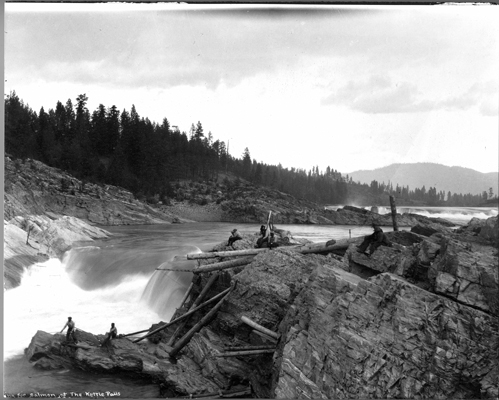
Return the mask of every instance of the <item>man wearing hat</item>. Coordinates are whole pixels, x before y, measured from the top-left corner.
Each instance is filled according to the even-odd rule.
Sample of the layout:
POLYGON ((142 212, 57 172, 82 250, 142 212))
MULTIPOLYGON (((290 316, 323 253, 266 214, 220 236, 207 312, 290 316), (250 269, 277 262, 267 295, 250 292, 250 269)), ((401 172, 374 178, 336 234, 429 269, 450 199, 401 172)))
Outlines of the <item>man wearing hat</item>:
POLYGON ((374 230, 373 234, 365 236, 364 240, 360 246, 359 245, 357 251, 364 254, 369 245, 369 256, 373 254, 374 252, 379 246, 384 245, 390 247, 392 246, 391 242, 388 239, 379 226, 374 223, 373 222, 372 226, 374 230))
POLYGON ((228 240, 228 245, 233 247, 233 243, 238 240, 241 240, 242 238, 237 231, 237 229, 233 229, 231 232, 231 235, 228 240))

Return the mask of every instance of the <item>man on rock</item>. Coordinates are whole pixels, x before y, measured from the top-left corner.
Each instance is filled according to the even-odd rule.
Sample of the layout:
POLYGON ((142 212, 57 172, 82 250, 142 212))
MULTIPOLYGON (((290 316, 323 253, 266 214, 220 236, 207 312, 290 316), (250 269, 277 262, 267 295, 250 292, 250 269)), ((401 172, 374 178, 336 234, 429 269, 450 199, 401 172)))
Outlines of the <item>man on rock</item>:
POLYGON ((364 254, 369 246, 369 257, 373 254, 379 246, 383 245, 385 246, 392 247, 392 245, 380 227, 373 222, 372 226, 374 230, 373 234, 366 236, 365 237, 361 245, 359 246, 357 251, 364 254))
POLYGON ((237 231, 237 229, 233 229, 231 233, 231 235, 228 240, 228 246, 229 246, 233 247, 233 243, 238 240, 241 240, 242 238, 237 231))
POLYGON ((68 328, 66 336, 66 340, 68 343, 71 336, 73 340, 76 344, 77 342, 77 341, 75 333, 75 324, 71 317, 68 317, 68 320, 62 329, 60 333, 62 333, 66 327, 68 328))
POLYGON ((117 336, 117 328, 116 328, 114 323, 111 323, 111 328, 101 345, 102 346, 106 345, 107 343, 111 341, 111 339, 115 339, 117 336))

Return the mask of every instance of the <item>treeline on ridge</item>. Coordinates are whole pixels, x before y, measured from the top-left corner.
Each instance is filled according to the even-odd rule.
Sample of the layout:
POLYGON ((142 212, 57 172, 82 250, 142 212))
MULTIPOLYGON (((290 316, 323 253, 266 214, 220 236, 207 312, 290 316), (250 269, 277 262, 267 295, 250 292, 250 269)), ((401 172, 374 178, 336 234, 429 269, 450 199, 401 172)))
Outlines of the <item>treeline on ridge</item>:
POLYGON ((88 98, 85 93, 78 96, 74 105, 70 98, 64 105, 59 100, 54 108, 47 111, 42 107, 37 114, 13 92, 5 98, 5 152, 17 158, 32 158, 68 172, 81 180, 124 187, 142 199, 160 198, 163 202, 175 196, 174 181, 185 180, 217 181, 220 173, 229 173, 258 185, 266 186, 289 194, 295 197, 323 204, 340 204, 355 200, 359 204, 386 204, 390 193, 401 199, 400 204, 417 201, 431 205, 449 205, 472 206, 483 202, 483 195, 437 193, 435 188, 411 190, 373 181, 371 185, 356 183, 329 167, 323 172, 316 167, 309 171, 266 164, 252 160, 247 147, 239 159, 230 155, 225 143, 214 138, 211 132, 205 133, 202 123, 192 124, 189 133, 182 132, 165 118, 159 124, 139 115, 135 107, 120 112, 115 106, 107 107, 101 104, 91 114, 87 107, 88 98))

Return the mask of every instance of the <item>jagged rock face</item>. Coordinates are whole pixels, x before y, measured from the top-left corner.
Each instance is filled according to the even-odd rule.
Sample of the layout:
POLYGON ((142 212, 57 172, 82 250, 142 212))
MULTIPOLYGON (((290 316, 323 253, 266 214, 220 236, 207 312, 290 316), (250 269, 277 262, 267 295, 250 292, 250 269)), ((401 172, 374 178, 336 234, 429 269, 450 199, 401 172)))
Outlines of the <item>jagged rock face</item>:
POLYGON ((96 224, 107 225, 144 224, 178 222, 182 220, 168 212, 153 208, 135 199, 132 193, 124 189, 109 185, 101 186, 89 183, 85 183, 58 169, 50 167, 38 161, 29 159, 24 162, 17 160, 13 161, 7 156, 5 160, 4 205, 4 218, 8 220, 20 215, 47 215, 56 218, 64 215, 71 216, 86 220, 96 224))
POLYGON ((494 248, 480 248, 480 252, 473 251, 473 245, 463 243, 443 237, 439 256, 429 269, 428 276, 432 283, 434 291, 468 305, 499 316, 499 285, 497 253, 493 255, 494 248))
POLYGON ((484 225, 480 231, 480 237, 481 237, 497 245, 499 244, 499 216, 491 217, 486 220, 484 225))
POLYGON ((158 349, 150 348, 145 344, 136 344, 127 339, 119 338, 112 340, 107 347, 100 347, 99 343, 104 338, 103 334, 96 336, 79 329, 77 333, 78 341, 77 347, 64 345, 65 341, 65 335, 59 334, 54 335, 41 331, 36 333, 26 351, 26 357, 35 367, 50 370, 73 367, 98 373, 104 371, 146 377, 161 383, 165 394, 174 397, 200 392, 212 392, 220 389, 210 378, 204 376, 198 365, 191 360, 185 357, 174 363, 166 357, 158 356, 158 349))
MULTIPOLYGON (((257 255, 252 263, 246 267, 240 272, 233 275, 232 279, 237 282, 236 287, 211 325, 211 329, 216 332, 222 342, 234 345, 260 345, 269 343, 253 332, 252 328, 241 320, 242 315, 273 331, 277 330, 288 309, 293 303, 296 296, 305 285, 312 270, 326 262, 326 258, 321 256, 305 256, 283 248, 278 251, 257 255)), ((243 359, 244 371, 254 391, 258 397, 271 398, 270 385, 272 370, 272 355, 267 354, 243 359)), ((226 360, 222 358, 217 360, 217 365, 224 365, 226 360)), ((220 369, 229 369, 233 366, 220 367, 220 369)))
POLYGON ((294 309, 290 310, 282 325, 289 325, 282 356, 274 370, 281 372, 275 378, 275 398, 458 398, 497 397, 497 362, 498 336, 497 320, 490 315, 426 291, 392 274, 384 273, 365 281, 333 267, 319 269, 310 279, 305 290, 296 298, 294 309))
POLYGON ((496 217, 491 217, 485 220, 476 218, 472 218, 467 225, 460 227, 457 231, 461 237, 465 234, 468 238, 468 241, 477 242, 485 242, 497 246, 499 245, 499 216, 494 216, 496 217))
POLYGON ((499 299, 498 258, 495 249, 489 246, 482 246, 459 241, 453 238, 438 234, 428 238, 409 232, 392 232, 388 235, 393 243, 393 247, 380 246, 369 258, 364 254, 359 254, 355 245, 351 245, 346 252, 342 266, 345 270, 367 278, 383 272, 390 272, 402 277, 422 288, 454 299, 459 302, 499 316, 499 299), (405 246, 397 245, 403 242, 405 246))

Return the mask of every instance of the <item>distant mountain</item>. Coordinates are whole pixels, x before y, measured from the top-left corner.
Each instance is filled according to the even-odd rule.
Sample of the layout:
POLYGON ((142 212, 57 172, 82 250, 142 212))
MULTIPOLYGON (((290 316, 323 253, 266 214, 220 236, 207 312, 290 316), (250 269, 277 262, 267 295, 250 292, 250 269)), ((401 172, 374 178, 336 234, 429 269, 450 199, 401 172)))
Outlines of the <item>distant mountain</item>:
POLYGON ((435 187, 437 192, 442 191, 460 194, 479 194, 485 191, 489 192, 489 188, 492 187, 494 194, 498 194, 499 178, 498 172, 484 173, 479 172, 472 169, 460 167, 450 167, 434 163, 409 163, 407 164, 393 164, 386 167, 370 170, 361 170, 346 174, 355 182, 365 183, 369 184, 374 180, 386 183, 391 182, 394 188, 398 185, 401 186, 409 186, 410 191, 425 186, 427 191, 430 187, 435 187))

